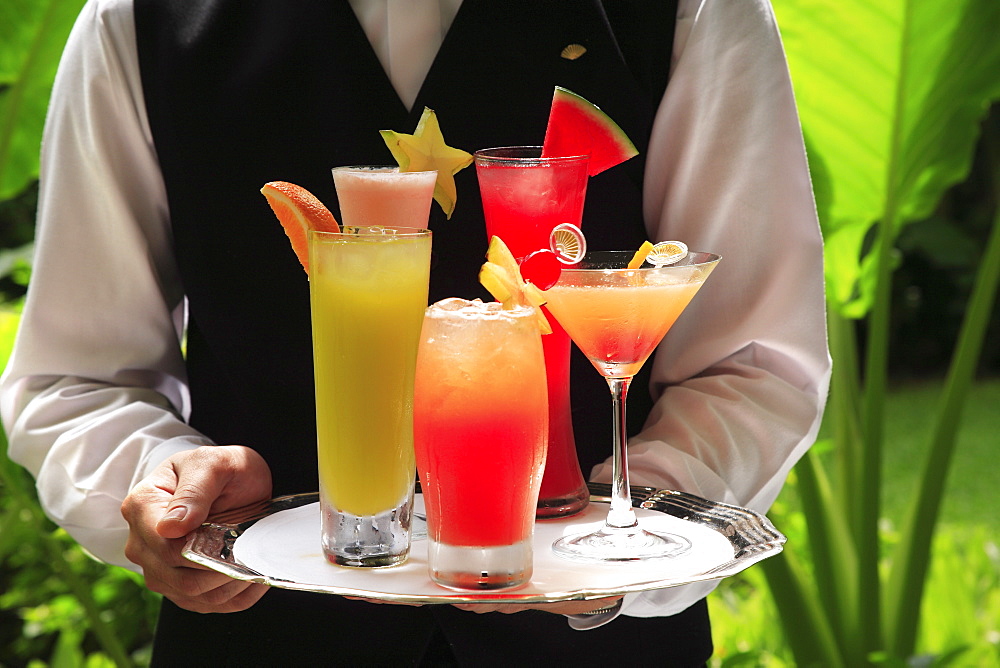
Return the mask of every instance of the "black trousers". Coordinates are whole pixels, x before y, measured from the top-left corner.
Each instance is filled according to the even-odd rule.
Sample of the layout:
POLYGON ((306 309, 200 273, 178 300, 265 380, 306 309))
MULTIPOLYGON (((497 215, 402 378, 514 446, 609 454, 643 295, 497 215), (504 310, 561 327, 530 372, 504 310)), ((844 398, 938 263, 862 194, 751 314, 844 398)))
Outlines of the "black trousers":
POLYGON ((541 666, 613 664, 691 667, 703 665, 712 655, 712 640, 706 602, 702 601, 672 618, 636 618, 621 616, 608 625, 587 631, 574 631, 562 616, 532 611, 508 615, 493 613, 480 615, 444 605, 415 607, 347 601, 341 597, 274 589, 248 611, 229 614, 199 614, 183 610, 164 599, 154 641, 153 666, 415 666, 428 665, 487 666, 536 665, 541 666))

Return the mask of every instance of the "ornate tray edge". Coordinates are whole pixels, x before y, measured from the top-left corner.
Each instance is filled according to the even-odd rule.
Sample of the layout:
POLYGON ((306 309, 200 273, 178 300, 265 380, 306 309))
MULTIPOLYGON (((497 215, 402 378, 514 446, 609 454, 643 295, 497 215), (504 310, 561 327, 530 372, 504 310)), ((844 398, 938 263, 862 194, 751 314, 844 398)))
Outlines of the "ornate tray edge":
MULTIPOLYGON (((728 577, 782 551, 786 539, 764 515, 741 507, 707 500, 688 493, 644 487, 631 487, 633 505, 660 512, 707 527, 723 535, 734 549, 733 559, 680 580, 640 583, 613 591, 597 590, 580 590, 533 595, 529 599, 516 592, 471 592, 467 597, 451 593, 438 597, 377 594, 378 599, 402 603, 517 602, 549 602, 598 598, 610 595, 639 592, 728 577)), ((278 497, 216 515, 188 536, 182 554, 187 559, 235 579, 288 589, 372 598, 374 593, 346 588, 305 585, 261 574, 236 562, 232 552, 236 539, 257 521, 272 514, 319 501, 317 492, 278 497)), ((610 485, 603 483, 588 483, 592 502, 610 502, 610 485)))

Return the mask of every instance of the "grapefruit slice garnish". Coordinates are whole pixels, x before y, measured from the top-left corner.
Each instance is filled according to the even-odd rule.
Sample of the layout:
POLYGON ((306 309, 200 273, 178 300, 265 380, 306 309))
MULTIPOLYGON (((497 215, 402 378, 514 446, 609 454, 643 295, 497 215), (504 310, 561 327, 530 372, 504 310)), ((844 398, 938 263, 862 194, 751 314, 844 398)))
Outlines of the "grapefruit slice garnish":
POLYGON ((688 251, 687 245, 679 241, 666 241, 655 244, 646 258, 646 261, 657 267, 671 265, 681 260, 687 255, 688 251))
POLYGON ((549 334, 552 330, 543 312, 539 307, 545 303, 546 299, 539 288, 531 283, 526 283, 521 276, 518 264, 506 245, 499 237, 493 236, 487 254, 487 261, 482 265, 479 275, 480 282, 505 309, 530 306, 535 307, 537 323, 542 334, 549 334))
POLYGON ((637 269, 643 264, 647 257, 654 247, 652 243, 647 240, 643 242, 643 243, 633 256, 627 266, 628 269, 637 269))
POLYGON ((626 134, 608 115, 595 105, 577 94, 560 87, 555 87, 541 157, 563 157, 583 155, 589 155, 588 173, 592 177, 637 155, 638 151, 626 134))
POLYGON ((562 223, 555 226, 550 234, 550 250, 556 254, 558 260, 565 264, 575 264, 581 261, 586 253, 586 240, 580 228, 571 223, 562 223))
POLYGON ((326 232, 339 232, 340 228, 332 213, 321 201, 305 188, 288 182, 274 181, 266 184, 261 190, 289 239, 293 250, 307 274, 309 270, 308 255, 308 233, 311 229, 326 232))

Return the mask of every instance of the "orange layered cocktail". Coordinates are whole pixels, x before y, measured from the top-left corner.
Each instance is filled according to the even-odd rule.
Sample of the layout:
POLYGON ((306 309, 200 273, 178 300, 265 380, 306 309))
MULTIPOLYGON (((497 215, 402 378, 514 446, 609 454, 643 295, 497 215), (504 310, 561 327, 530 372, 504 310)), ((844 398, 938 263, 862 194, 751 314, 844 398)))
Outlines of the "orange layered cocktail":
POLYGON ((445 586, 473 589, 495 589, 520 585, 530 578, 535 510, 545 457, 548 415, 541 339, 534 307, 503 308, 501 304, 451 298, 427 308, 419 347, 415 388, 414 429, 417 463, 428 522, 428 557, 432 579, 445 586))
POLYGON ((614 416, 613 478, 610 509, 604 527, 594 532, 560 538, 552 547, 559 556, 584 561, 627 561, 669 557, 683 552, 691 546, 685 539, 646 531, 639 524, 632 508, 628 479, 625 401, 630 382, 701 287, 720 259, 716 254, 682 252, 665 259, 663 249, 684 246, 676 242, 664 242, 639 253, 616 251, 590 253, 577 265, 563 270, 557 283, 545 293, 549 310, 563 326, 577 346, 607 381, 611 392, 614 416))

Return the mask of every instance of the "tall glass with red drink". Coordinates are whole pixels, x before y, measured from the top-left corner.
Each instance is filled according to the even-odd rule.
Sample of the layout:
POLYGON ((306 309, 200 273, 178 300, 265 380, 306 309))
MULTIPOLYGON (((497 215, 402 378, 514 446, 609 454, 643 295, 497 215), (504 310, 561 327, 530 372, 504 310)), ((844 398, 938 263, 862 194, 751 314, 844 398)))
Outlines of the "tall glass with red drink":
MULTIPOLYGON (((499 236, 519 261, 539 249, 549 249, 552 230, 559 224, 568 223, 580 227, 588 179, 589 156, 557 157, 541 157, 541 147, 505 147, 480 150, 474 154, 488 237, 499 236)), ((546 312, 553 332, 543 338, 549 410, 548 456, 536 514, 540 518, 567 516, 577 512, 587 505, 589 494, 578 460, 570 410, 569 369, 570 339, 559 323, 546 312)))

